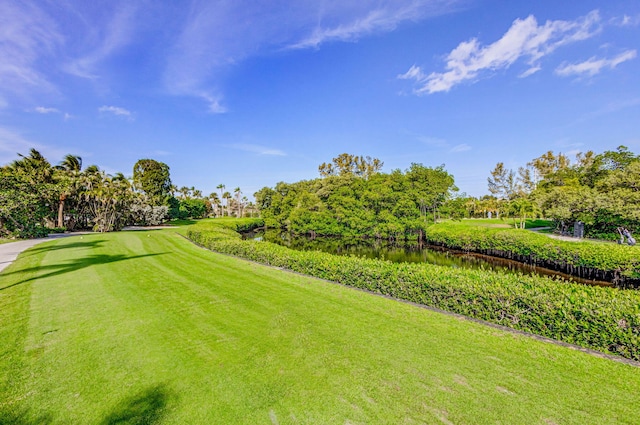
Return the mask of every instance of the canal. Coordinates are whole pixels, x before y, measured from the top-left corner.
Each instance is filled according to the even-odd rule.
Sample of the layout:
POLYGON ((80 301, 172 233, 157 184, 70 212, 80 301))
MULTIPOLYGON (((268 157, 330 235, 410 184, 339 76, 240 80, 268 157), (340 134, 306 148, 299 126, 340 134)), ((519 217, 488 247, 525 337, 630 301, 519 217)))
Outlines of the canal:
POLYGON ((583 279, 549 269, 530 265, 511 260, 454 250, 436 246, 408 242, 408 243, 375 239, 339 238, 296 236, 279 230, 268 229, 245 234, 243 238, 263 240, 285 246, 297 250, 320 251, 338 255, 352 256, 386 260, 394 262, 426 263, 457 268, 492 270, 518 274, 546 276, 589 285, 608 286, 614 286, 609 282, 583 279))

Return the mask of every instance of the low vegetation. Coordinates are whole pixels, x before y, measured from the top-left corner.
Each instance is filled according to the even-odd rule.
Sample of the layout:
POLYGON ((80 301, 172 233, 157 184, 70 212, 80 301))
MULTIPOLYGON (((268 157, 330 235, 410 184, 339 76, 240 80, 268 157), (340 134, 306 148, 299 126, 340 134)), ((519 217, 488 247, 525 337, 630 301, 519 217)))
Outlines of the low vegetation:
POLYGON ((214 251, 230 254, 262 263, 333 281, 400 299, 438 308, 562 341, 640 361, 640 293, 636 291, 623 291, 612 288, 592 287, 540 277, 501 274, 497 272, 455 269, 426 264, 401 264, 355 257, 342 257, 320 252, 296 251, 270 243, 258 241, 244 241, 230 233, 230 229, 219 225, 216 221, 207 221, 190 227, 187 234, 191 240, 214 251))
MULTIPOLYGON (((96 234, 59 239, 31 248, 0 275, 0 424, 192 424, 443 423, 470 424, 508 422, 512 424, 552 423, 573 424, 635 424, 639 416, 640 368, 517 335, 309 277, 202 250, 170 230, 96 234)), ((219 240, 238 240, 229 220, 220 220, 228 230, 206 223, 196 226, 219 240)), ((343 271, 357 280, 360 262, 343 271)), ((605 291, 615 315, 618 302, 613 293, 605 291)), ((260 252, 268 245, 238 242, 260 252)))
POLYGON ((426 232, 426 239, 431 243, 462 250, 475 252, 512 259, 561 271, 588 279, 609 280, 621 286, 630 285, 640 278, 640 248, 624 245, 597 243, 589 241, 565 241, 551 238, 546 235, 515 229, 504 229, 487 226, 469 226, 464 223, 448 222, 429 227, 426 232))

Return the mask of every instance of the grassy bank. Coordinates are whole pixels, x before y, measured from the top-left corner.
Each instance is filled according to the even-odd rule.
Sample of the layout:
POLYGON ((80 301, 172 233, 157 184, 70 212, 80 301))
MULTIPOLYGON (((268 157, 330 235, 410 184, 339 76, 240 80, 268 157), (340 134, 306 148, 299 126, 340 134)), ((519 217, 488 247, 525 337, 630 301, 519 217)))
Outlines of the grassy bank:
POLYGON ((243 241, 213 220, 190 227, 187 236, 197 243, 218 252, 226 253, 374 292, 442 309, 589 348, 617 354, 640 361, 640 292, 587 286, 540 277, 506 274, 488 271, 455 269, 427 264, 402 264, 363 258, 337 256, 321 252, 297 251, 266 242, 243 241))
POLYGON ((27 251, 0 275, 0 423, 30 424, 199 423, 215 424, 418 423, 492 423, 633 424, 640 413, 635 397, 640 390, 640 369, 551 344, 545 343, 322 281, 203 250, 175 234, 172 230, 91 235, 51 241, 27 251))

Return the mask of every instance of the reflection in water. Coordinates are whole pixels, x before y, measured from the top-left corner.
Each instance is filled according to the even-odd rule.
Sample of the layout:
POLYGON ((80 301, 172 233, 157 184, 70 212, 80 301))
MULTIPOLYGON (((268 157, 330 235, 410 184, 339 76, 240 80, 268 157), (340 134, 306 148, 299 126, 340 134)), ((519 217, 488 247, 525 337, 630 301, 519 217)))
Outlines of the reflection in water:
POLYGON ((312 250, 347 256, 351 255, 375 259, 382 259, 394 262, 428 263, 438 265, 459 268, 493 270, 532 275, 539 275, 556 277, 575 282, 593 285, 613 286, 610 282, 597 281, 582 279, 552 270, 525 264, 516 261, 479 254, 463 252, 440 247, 409 242, 405 243, 374 239, 322 238, 310 238, 303 236, 294 236, 288 233, 277 230, 262 230, 257 232, 248 233, 243 236, 247 239, 259 239, 285 246, 298 250, 312 250))

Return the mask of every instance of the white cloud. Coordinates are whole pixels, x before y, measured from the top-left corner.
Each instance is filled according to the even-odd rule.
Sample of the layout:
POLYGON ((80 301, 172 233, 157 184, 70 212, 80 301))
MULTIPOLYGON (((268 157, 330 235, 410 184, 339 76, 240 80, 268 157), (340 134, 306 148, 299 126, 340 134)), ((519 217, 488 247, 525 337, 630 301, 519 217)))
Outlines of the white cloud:
POLYGON ((621 17, 616 17, 609 20, 609 22, 613 25, 621 27, 625 27, 636 26, 640 24, 640 15, 631 16, 626 14, 621 17))
POLYGON ((561 46, 589 38, 600 30, 600 17, 597 11, 592 12, 574 21, 549 21, 539 26, 534 16, 515 20, 507 32, 498 40, 491 44, 482 46, 476 38, 461 43, 446 56, 446 71, 425 74, 420 67, 414 65, 404 74, 400 74, 397 78, 413 80, 418 84, 415 94, 428 94, 448 91, 453 87, 464 82, 473 81, 487 73, 508 68, 521 58, 528 58, 528 69, 519 75, 524 78, 540 70, 540 60, 561 46))
POLYGON ((339 2, 334 5, 335 9, 328 12, 335 13, 340 17, 334 24, 330 19, 325 25, 320 21, 310 34, 291 44, 287 47, 294 49, 316 47, 323 43, 334 41, 353 41, 372 33, 390 31, 394 29, 401 23, 407 21, 416 21, 428 16, 438 15, 448 11, 454 2, 450 1, 421 1, 405 2, 401 1, 391 2, 378 2, 374 4, 364 1, 360 3, 364 6, 351 16, 343 14, 354 8, 354 4, 348 4, 343 10, 339 2))
POLYGON ((270 148, 259 145, 251 144, 232 144, 228 145, 223 145, 229 148, 262 155, 279 156, 286 156, 287 154, 281 150, 275 149, 270 148))
POLYGON ((207 102, 208 106, 208 112, 215 114, 223 114, 228 112, 228 109, 221 104, 221 97, 216 97, 209 94, 205 92, 202 92, 198 95, 207 102))
MULTIPOLYGON (((191 96, 202 99, 211 113, 219 114, 228 111, 222 100, 221 84, 230 67, 250 57, 278 54, 296 49, 315 48, 330 42, 355 41, 375 33, 391 31, 403 23, 416 21, 448 12, 467 4, 467 0, 367 0, 313 1, 272 0, 264 2, 241 2, 224 0, 164 2, 114 0, 106 2, 88 2, 79 0, 49 1, 27 0, 19 1, 0 1, 0 100, 0 107, 14 101, 14 96, 32 101, 36 94, 65 95, 67 85, 59 82, 61 72, 75 77, 92 80, 99 91, 109 92, 108 83, 114 80, 112 62, 120 54, 136 53, 150 66, 144 70, 157 69, 168 94, 191 96), (146 51, 133 51, 144 45, 146 51)), ((136 66, 134 59, 128 61, 126 66, 136 66)), ((124 72, 121 63, 117 72, 124 72)))
MULTIPOLYGON (((64 68, 66 72, 76 76, 88 79, 97 79, 98 77, 100 63, 133 41, 137 15, 138 11, 132 3, 125 2, 118 4, 104 15, 94 16, 91 22, 89 14, 85 14, 81 22, 85 24, 85 36, 88 40, 82 48, 77 58, 70 61, 64 68)), ((73 9, 70 13, 79 13, 73 9)))
POLYGON ((466 144, 460 144, 455 146, 449 151, 452 153, 458 153, 468 151, 472 149, 472 148, 470 145, 466 144))
POLYGON ((109 113, 114 115, 119 116, 125 117, 129 119, 133 119, 132 114, 130 111, 124 108, 115 106, 106 106, 106 105, 99 108, 98 107, 99 112, 104 113, 109 113))
POLYGON ((592 76, 600 73, 604 68, 613 69, 623 62, 636 58, 637 54, 637 50, 628 50, 610 59, 598 59, 593 57, 583 62, 574 64, 563 64, 555 70, 556 74, 561 76, 584 75, 592 76))
POLYGON ((45 72, 39 71, 39 61, 44 58, 52 57, 63 41, 56 24, 51 18, 37 7, 27 2, 3 2, 0 17, 0 67, 0 92, 7 102, 6 95, 22 97, 28 96, 31 91, 48 92, 56 91, 54 86, 47 77, 45 72))
POLYGON ((41 114, 60 113, 60 112, 58 109, 54 108, 50 108, 39 106, 35 108, 34 107, 34 111, 41 114))
POLYGON ((392 30, 403 22, 414 21, 449 11, 464 0, 344 0, 337 2, 329 2, 277 0, 250 3, 214 0, 206 2, 195 2, 186 10, 180 32, 168 55, 164 78, 166 88, 172 94, 194 96, 204 98, 212 112, 218 113, 227 111, 215 94, 219 92, 218 85, 230 67, 250 57, 295 49, 316 48, 321 44, 333 41, 354 41, 373 33, 392 30), (213 103, 208 98, 217 99, 213 103))

